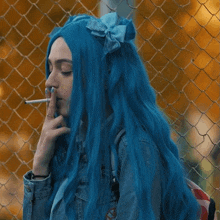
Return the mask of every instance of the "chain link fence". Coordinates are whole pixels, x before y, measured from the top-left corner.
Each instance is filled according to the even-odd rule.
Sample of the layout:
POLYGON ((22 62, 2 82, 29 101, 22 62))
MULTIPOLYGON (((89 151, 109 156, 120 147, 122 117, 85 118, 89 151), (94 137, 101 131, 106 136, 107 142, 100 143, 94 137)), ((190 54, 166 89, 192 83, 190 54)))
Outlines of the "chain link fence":
POLYGON ((33 157, 40 134, 45 114, 45 104, 24 105, 24 99, 39 99, 44 97, 45 85, 45 69, 44 71, 46 49, 49 40, 48 35, 55 26, 62 26, 70 15, 81 13, 91 14, 98 17, 110 11, 117 11, 120 15, 133 18, 137 32, 136 43, 140 54, 148 72, 151 84, 157 94, 157 102, 161 110, 165 112, 172 129, 172 137, 178 147, 186 168, 190 175, 191 179, 210 195, 216 201, 217 215, 220 220, 220 141, 220 91, 219 86, 220 80, 219 69, 220 60, 219 45, 220 38, 219 15, 219 0, 153 0, 119 1, 95 0, 91 1, 81 0, 76 1, 60 0, 0 0, 0 68, 1 72, 0 91, 0 179, 0 220, 15 219, 22 219, 23 187, 23 175, 33 167, 33 157))

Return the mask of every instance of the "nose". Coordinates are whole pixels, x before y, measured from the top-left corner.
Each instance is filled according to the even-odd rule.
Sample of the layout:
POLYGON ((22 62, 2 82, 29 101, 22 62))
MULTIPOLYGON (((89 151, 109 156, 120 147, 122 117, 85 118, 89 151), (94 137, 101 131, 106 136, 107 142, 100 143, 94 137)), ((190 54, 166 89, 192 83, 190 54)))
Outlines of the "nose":
POLYGON ((51 89, 53 87, 57 88, 58 86, 57 78, 54 72, 52 71, 49 76, 47 80, 46 79, 45 87, 51 89))

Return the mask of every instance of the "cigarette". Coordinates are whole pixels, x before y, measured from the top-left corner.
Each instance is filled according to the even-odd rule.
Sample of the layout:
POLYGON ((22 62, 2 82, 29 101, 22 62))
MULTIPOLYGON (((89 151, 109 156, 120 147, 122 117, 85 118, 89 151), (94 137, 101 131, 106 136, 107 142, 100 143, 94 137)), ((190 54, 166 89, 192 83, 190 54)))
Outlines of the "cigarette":
POLYGON ((33 100, 25 101, 25 104, 30 104, 39 103, 46 102, 50 102, 50 98, 45 98, 47 99, 41 99, 33 100))

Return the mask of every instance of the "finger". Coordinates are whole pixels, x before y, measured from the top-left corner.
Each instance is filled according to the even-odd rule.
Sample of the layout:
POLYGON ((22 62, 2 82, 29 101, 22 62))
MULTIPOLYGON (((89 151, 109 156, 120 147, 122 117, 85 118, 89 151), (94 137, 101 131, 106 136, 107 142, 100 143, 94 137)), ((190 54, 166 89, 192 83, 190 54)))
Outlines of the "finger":
MULTIPOLYGON (((47 87, 45 90, 45 96, 46 98, 50 98, 51 94, 50 95, 50 91, 47 87)), ((49 102, 47 102, 46 104, 46 108, 47 110, 49 106, 49 102)))
POLYGON ((64 127, 60 127, 62 128, 59 128, 55 130, 53 130, 53 133, 54 137, 58 138, 60 136, 64 134, 70 133, 71 132, 70 128, 64 127))
POLYGON ((53 120, 53 123, 52 128, 57 128, 60 124, 62 127, 66 127, 67 126, 63 116, 61 115, 58 116, 58 117, 53 120))
POLYGON ((63 127, 67 127, 66 121, 63 119, 61 122, 61 126, 63 127))
POLYGON ((49 105, 47 111, 47 118, 49 119, 53 119, 55 114, 56 106, 56 90, 53 86, 51 90, 51 95, 49 105))

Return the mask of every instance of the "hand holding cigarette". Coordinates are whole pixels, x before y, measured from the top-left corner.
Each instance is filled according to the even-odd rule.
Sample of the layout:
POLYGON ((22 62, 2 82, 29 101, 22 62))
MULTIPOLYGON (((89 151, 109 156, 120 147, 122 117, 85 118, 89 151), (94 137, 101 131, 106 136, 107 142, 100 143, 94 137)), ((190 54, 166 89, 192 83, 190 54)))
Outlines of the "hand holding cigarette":
POLYGON ((71 128, 67 128, 64 119, 62 115, 59 116, 55 118, 54 117, 56 110, 56 89, 52 87, 51 93, 51 97, 47 92, 46 95, 46 100, 50 100, 50 102, 47 102, 47 112, 45 120, 42 129, 41 134, 34 157, 33 166, 33 173, 36 175, 48 175, 49 173, 49 164, 54 154, 55 146, 55 142, 58 137, 65 133, 69 133, 71 128), (61 126, 63 127, 58 127, 61 126))

